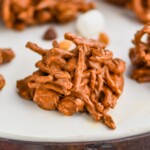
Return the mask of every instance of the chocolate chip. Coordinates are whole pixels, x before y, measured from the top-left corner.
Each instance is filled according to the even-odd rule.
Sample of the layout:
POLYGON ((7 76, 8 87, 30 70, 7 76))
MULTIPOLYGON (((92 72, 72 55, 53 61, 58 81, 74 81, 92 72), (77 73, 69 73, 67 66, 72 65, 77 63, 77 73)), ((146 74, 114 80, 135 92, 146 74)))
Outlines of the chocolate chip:
POLYGON ((49 28, 45 33, 43 37, 44 40, 53 40, 57 38, 57 34, 55 30, 53 28, 49 28))

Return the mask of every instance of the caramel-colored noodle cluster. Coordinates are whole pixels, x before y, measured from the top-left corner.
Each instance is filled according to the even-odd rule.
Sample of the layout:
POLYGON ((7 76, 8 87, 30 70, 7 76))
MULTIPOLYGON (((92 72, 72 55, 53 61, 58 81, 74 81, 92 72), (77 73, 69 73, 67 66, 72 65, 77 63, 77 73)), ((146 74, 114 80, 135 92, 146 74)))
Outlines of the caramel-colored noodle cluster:
MULTIPOLYGON (((14 52, 10 49, 4 49, 0 48, 0 65, 7 63, 9 63, 15 56, 14 52)), ((2 90, 5 85, 5 81, 4 77, 0 74, 0 90, 2 90)))
POLYGON ((150 22, 150 0, 108 0, 108 1, 117 5, 124 6, 132 10, 135 14, 139 20, 145 23, 146 23, 150 22))
POLYGON ((104 45, 98 41, 94 40, 90 40, 79 37, 71 33, 66 33, 65 38, 66 40, 63 44, 64 49, 62 48, 60 44, 54 41, 52 49, 48 50, 42 48, 33 43, 28 42, 26 47, 41 55, 42 59, 35 64, 38 70, 31 75, 22 80, 18 81, 17 84, 18 91, 21 96, 26 99, 31 99, 41 107, 48 110, 55 110, 55 109, 68 116, 72 115, 78 112, 87 112, 97 121, 102 121, 109 127, 113 129, 116 127, 114 122, 112 119, 107 113, 110 108, 114 108, 118 99, 122 92, 124 84, 123 74, 125 70, 125 62, 118 58, 113 58, 113 55, 111 51, 105 49, 104 45), (74 48, 69 51, 64 45, 66 41, 68 46, 68 41, 74 42, 74 48))
POLYGON ((11 61, 12 61, 12 60, 15 56, 15 55, 12 49, 4 49, 0 48, 0 65, 3 64, 7 63, 11 61))
POLYGON ((94 4, 95 3, 86 3, 85 0, 1 0, 2 9, 1 10, 2 18, 4 22, 7 27, 19 30, 21 30, 25 28, 27 26, 38 24, 41 24, 53 21, 55 21, 63 23, 67 22, 73 19, 77 16, 78 12, 84 12, 95 7, 94 4))
POLYGON ((0 90, 2 90, 5 85, 5 81, 4 77, 0 74, 0 90))
POLYGON ((150 0, 132 0, 132 3, 130 4, 131 6, 131 8, 135 13, 139 20, 145 23, 150 22, 150 0))
POLYGON ((150 82, 150 24, 146 24, 143 29, 139 31, 135 34, 135 40, 134 38, 133 43, 135 47, 130 49, 130 53, 129 54, 132 64, 136 67, 133 71, 132 74, 132 78, 136 79, 139 82, 150 82), (146 34, 147 35, 147 39, 146 42, 142 41, 142 39, 146 34))

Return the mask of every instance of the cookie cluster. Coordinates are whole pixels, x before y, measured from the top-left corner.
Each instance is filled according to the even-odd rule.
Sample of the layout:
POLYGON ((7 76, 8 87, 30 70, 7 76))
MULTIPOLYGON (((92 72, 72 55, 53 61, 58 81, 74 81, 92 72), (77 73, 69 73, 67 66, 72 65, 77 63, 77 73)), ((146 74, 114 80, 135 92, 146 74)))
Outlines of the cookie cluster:
POLYGON ((130 9, 134 12, 138 19, 144 23, 146 23, 150 22, 150 0, 107 0, 107 1, 112 3, 116 5, 122 6, 130 9))
POLYGON ((56 22, 65 23, 73 19, 77 16, 78 12, 84 12, 95 7, 94 3, 90 2, 88 3, 84 0, 1 0, 1 6, 0 13, 3 21, 8 28, 14 28, 12 29, 22 30, 27 26, 35 25, 37 24, 41 24, 54 21, 56 22))
POLYGON ((135 35, 135 37, 133 41, 134 47, 130 49, 130 51, 129 55, 132 63, 134 67, 131 77, 139 82, 149 82, 150 80, 150 24, 146 24, 143 29, 139 30, 135 35), (143 37, 146 35, 147 38, 146 41, 143 41, 143 37))
POLYGON ((57 110, 65 115, 69 116, 75 113, 80 112, 86 112, 92 116, 96 121, 102 121, 109 127, 115 129, 115 124, 112 118, 107 113, 110 108, 114 108, 118 99, 122 92, 124 84, 124 79, 123 74, 125 70, 125 62, 118 58, 113 58, 113 53, 110 51, 105 49, 105 45, 96 40, 89 40, 75 35, 71 33, 65 33, 65 39, 71 41, 74 46, 70 51, 65 49, 70 45, 65 45, 65 41, 62 48, 60 43, 54 41, 52 49, 48 50, 42 48, 33 43, 29 42, 27 43, 27 47, 37 53, 41 55, 42 59, 37 62, 35 66, 39 69, 29 76, 17 82, 18 91, 21 96, 26 99, 30 99, 37 103, 41 108, 49 110, 57 110))
MULTIPOLYGON (((11 60, 12 62, 12 60, 15 56, 15 55, 12 49, 4 49, 0 48, 0 65, 7 63, 9 63, 11 60)), ((0 74, 0 90, 2 90, 5 85, 5 81, 4 77, 0 74)))

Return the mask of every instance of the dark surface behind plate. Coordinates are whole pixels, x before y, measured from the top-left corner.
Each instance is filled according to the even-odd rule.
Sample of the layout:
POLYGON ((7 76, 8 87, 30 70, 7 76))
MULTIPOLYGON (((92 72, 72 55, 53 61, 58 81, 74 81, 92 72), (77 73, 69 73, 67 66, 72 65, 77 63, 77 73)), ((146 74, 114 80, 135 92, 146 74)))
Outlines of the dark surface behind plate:
POLYGON ((107 141, 96 142, 70 143, 47 143, 33 142, 21 141, 6 139, 0 139, 0 150, 150 150, 150 133, 146 134, 143 134, 143 135, 126 138, 117 140, 107 141))

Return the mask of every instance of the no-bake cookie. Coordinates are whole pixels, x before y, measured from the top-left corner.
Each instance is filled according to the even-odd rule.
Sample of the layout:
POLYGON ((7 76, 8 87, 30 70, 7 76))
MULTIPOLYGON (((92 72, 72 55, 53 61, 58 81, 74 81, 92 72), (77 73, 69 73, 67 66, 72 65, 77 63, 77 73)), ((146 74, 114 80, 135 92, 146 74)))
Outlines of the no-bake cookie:
POLYGON ((37 24, 41 24, 54 21, 57 22, 65 23, 73 19, 77 16, 78 12, 84 12, 95 7, 94 3, 90 2, 88 3, 84 0, 2 0, 1 3, 2 7, 1 8, 2 19, 5 24, 8 28, 14 28, 12 29, 22 30, 27 26, 29 26, 37 24))
POLYGON ((150 82, 150 24, 146 24, 143 29, 139 30, 135 35, 135 37, 133 41, 134 47, 130 49, 130 51, 129 55, 132 63, 134 67, 131 77, 139 82, 150 82), (147 36, 146 39, 147 37, 146 41, 143 41, 143 37, 146 35, 147 36))
POLYGON ((124 79, 123 74, 125 70, 125 62, 118 58, 113 58, 113 53, 110 51, 105 49, 105 45, 97 40, 89 40, 78 36, 71 33, 65 33, 65 39, 71 41, 75 46, 72 50, 68 51, 59 46, 59 43, 55 41, 52 49, 48 50, 44 49, 33 43, 28 42, 26 46, 33 51, 41 55, 42 59, 36 63, 37 71, 25 78, 17 82, 18 93, 24 98, 32 100, 40 106, 41 108, 49 110, 57 110, 65 115, 69 116, 75 113, 80 112, 86 112, 92 116, 96 121, 102 121, 109 127, 113 129, 116 127, 114 122, 112 118, 107 113, 110 108, 114 108, 118 99, 122 93, 124 84, 124 79))

